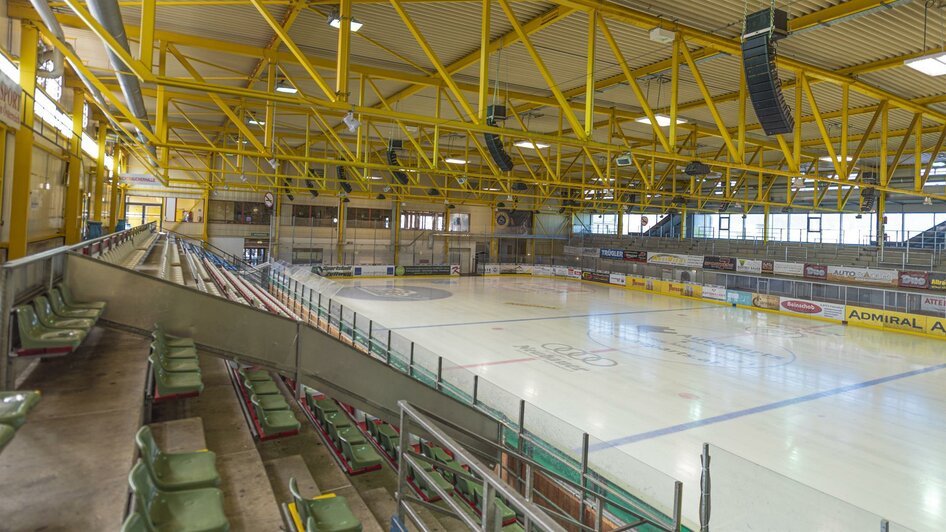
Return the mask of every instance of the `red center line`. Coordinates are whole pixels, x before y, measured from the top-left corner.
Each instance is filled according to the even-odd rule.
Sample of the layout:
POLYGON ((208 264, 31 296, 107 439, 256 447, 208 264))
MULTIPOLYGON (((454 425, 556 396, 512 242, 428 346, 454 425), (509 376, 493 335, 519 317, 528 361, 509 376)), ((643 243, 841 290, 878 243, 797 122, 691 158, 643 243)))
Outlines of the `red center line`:
POLYGON ((457 366, 452 366, 444 369, 444 371, 459 369, 463 369, 479 367, 485 366, 506 364, 536 360, 537 359, 529 357, 527 358, 523 358, 502 360, 490 362, 457 366))

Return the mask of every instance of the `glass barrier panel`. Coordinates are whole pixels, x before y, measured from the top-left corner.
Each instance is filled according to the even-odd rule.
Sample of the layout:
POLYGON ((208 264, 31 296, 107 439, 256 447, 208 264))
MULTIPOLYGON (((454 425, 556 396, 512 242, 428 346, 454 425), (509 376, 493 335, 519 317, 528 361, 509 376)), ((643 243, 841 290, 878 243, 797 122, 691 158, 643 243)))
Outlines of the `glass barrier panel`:
MULTIPOLYGON (((476 406, 503 423, 507 430, 516 433, 519 428, 519 420, 520 398, 515 395, 483 378, 480 378, 477 387, 476 406)), ((507 433, 507 442, 510 437, 507 433)))
POLYGON ((362 346, 367 350, 369 347, 369 339, 371 320, 365 316, 357 313, 354 318, 354 334, 353 339, 355 343, 362 346))
POLYGON ((340 328, 341 334, 352 339, 354 339, 355 312, 351 308, 341 305, 341 315, 340 328))
MULTIPOLYGON (((589 441, 588 467, 592 472, 593 481, 588 484, 607 501, 606 509, 625 522, 633 522, 638 518, 644 518, 668 527, 672 524, 676 479, 664 473, 597 438, 590 436, 589 441)), ((697 486, 687 488, 697 490, 697 486)))
POLYGON ((467 404, 472 404, 473 399, 475 375, 469 370, 446 359, 442 359, 441 382, 441 390, 448 395, 458 400, 467 404))
POLYGON ((376 322, 372 322, 370 327, 371 331, 369 342, 369 350, 373 357, 383 360, 387 360, 388 340, 389 330, 376 322))
MULTIPOLYGON (((714 530, 865 530, 880 530, 881 516, 860 508, 775 472, 716 446, 709 445, 711 490, 710 503, 711 514, 710 527, 714 530)), ((897 530, 903 531, 908 529, 898 525, 897 530)))
POLYGON ((415 343, 414 348, 411 367, 412 369, 412 376, 431 387, 436 387, 438 372, 438 361, 441 357, 432 351, 415 343))
POLYGON ((414 343, 397 333, 391 332, 391 341, 389 354, 390 358, 389 365, 405 373, 410 373, 410 361, 411 353, 414 343))
POLYGON ((581 450, 583 431, 530 403, 526 403, 523 425, 523 452, 547 468, 573 482, 578 483, 580 479, 581 450))

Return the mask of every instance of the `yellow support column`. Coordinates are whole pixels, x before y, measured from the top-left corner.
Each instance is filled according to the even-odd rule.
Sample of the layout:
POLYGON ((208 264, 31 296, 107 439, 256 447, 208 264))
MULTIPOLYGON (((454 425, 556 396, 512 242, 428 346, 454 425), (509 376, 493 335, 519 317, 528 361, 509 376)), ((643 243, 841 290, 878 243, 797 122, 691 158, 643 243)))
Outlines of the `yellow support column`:
POLYGON ((81 167, 81 138, 83 125, 84 103, 82 90, 74 89, 72 116, 73 120, 70 158, 64 210, 65 244, 75 244, 81 240, 81 206, 80 189, 82 176, 81 167))
POLYGON ((340 25, 338 37, 336 76, 336 96, 338 101, 347 102, 349 98, 349 57, 351 34, 351 0, 341 0, 339 3, 339 11, 340 25))
POLYGON ((340 198, 338 204, 338 216, 336 250, 336 263, 341 265, 344 258, 344 250, 345 234, 344 230, 346 217, 347 217, 346 207, 347 203, 343 202, 344 198, 340 198))
POLYGON ((488 74, 489 64, 490 23, 491 5, 490 0, 482 0, 481 17, 481 33, 479 67, 478 107, 478 115, 481 122, 485 123, 487 115, 489 84, 489 78, 488 74))
POLYGON ((768 203, 764 205, 764 216, 763 223, 764 221, 763 233, 763 242, 766 243, 769 241, 769 236, 770 210, 770 206, 768 203))
MULTIPOLYGON (((205 242, 209 242, 209 233, 208 229, 209 221, 209 203, 210 191, 205 189, 202 199, 203 203, 202 232, 202 240, 205 242)), ((122 199, 122 204, 124 204, 124 193, 122 199)))
POLYGON ((104 180, 105 174, 105 156, 107 132, 107 128, 103 121, 101 122, 98 129, 98 151, 96 165, 95 181, 92 200, 90 217, 92 221, 98 222, 102 222, 104 180))
POLYGON ((393 253, 393 263, 395 266, 399 265, 399 257, 401 214, 401 205, 399 201, 395 199, 393 202, 392 211, 392 232, 391 241, 393 253))
POLYGON ((110 231, 114 233, 118 217, 118 207, 119 197, 118 176, 116 171, 111 178, 110 191, 109 211, 108 226, 110 231))
POLYGON ((280 217, 283 194, 277 194, 275 200, 275 201, 272 225, 273 229, 270 238, 270 259, 273 260, 278 257, 279 239, 280 217))
POLYGON ((116 210, 118 216, 127 223, 127 219, 125 215, 125 203, 127 192, 125 189, 119 187, 117 207, 116 210))
POLYGON ((21 124, 15 135, 15 143, 10 223, 10 236, 7 260, 25 256, 27 252, 28 236, 28 219, 30 200, 34 113, 34 97, 36 85, 38 30, 32 23, 24 21, 21 26, 20 87, 25 94, 21 116, 21 124))

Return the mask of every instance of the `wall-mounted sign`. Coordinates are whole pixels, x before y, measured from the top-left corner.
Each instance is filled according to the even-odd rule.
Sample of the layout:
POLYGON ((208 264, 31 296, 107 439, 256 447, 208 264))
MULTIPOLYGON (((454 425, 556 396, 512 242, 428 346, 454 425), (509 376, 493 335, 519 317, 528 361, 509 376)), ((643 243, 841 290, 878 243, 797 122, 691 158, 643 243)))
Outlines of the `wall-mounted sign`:
POLYGON ((132 173, 119 174, 119 179, 121 183, 131 186, 141 185, 148 186, 159 186, 160 184, 156 176, 150 174, 132 173))
POLYGON ((267 208, 272 208, 274 204, 274 196, 272 192, 266 192, 264 196, 264 203, 267 208))
POLYGON ((9 127, 15 130, 19 128, 20 122, 20 110, 22 90, 16 81, 10 78, 4 74, 0 73, 0 120, 9 127))

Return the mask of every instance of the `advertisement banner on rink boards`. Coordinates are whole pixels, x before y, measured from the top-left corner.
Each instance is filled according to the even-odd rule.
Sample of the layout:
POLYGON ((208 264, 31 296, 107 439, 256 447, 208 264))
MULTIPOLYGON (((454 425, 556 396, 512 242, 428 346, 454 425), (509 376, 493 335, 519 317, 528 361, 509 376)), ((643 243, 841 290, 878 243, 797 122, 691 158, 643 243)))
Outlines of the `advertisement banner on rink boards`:
POLYGON ((414 265, 412 266, 399 266, 395 268, 395 275, 400 276, 436 275, 451 275, 451 265, 414 265))
POLYGON ((595 258, 599 257, 599 248, 593 247, 584 247, 581 256, 589 258, 595 258))
POLYGON ((786 312, 808 316, 813 316, 839 320, 845 320, 845 307, 844 305, 804 300, 786 297, 781 297, 779 303, 779 309, 786 312))
POLYGON ((553 266, 543 265, 535 265, 532 272, 534 276, 551 276, 555 274, 553 266))
POLYGON ((460 264, 450 264, 450 275, 453 276, 460 276, 461 274, 461 268, 460 264))
POLYGON ((353 267, 349 265, 318 265, 313 268, 313 272, 324 277, 349 277, 353 275, 353 267))
POLYGON ((823 265, 811 264, 808 263, 804 264, 803 277, 810 279, 827 280, 827 275, 828 267, 823 265))
POLYGON ((624 260, 624 249, 618 249, 602 248, 599 250, 600 258, 605 259, 620 260, 624 260))
POLYGON ((746 259, 737 259, 736 267, 736 271, 745 273, 762 274, 762 260, 746 259))
POLYGON ((895 270, 877 269, 861 268, 846 266, 838 266, 832 265, 827 267, 827 279, 830 281, 843 281, 892 286, 896 286, 898 279, 898 272, 895 270))
POLYGON ((568 267, 566 270, 565 277, 574 279, 578 279, 582 278, 582 270, 578 268, 568 267))
POLYGON ((703 261, 703 268, 706 269, 728 271, 736 271, 736 260, 734 257, 712 256, 704 256, 703 261))
MULTIPOLYGON (((916 315, 900 312, 888 311, 864 307, 852 306, 845 306, 845 320, 853 324, 860 324, 887 329, 900 330, 922 333, 928 332, 926 316, 916 315)), ((940 321, 934 317, 933 322, 940 321)))
POLYGON ((684 266, 694 268, 703 268, 704 257, 695 255, 687 255, 663 253, 654 253, 652 252, 647 255, 647 263, 674 266, 684 266))
POLYGON ((897 283, 899 287, 918 289, 926 289, 930 288, 930 272, 914 271, 899 271, 897 283))
POLYGON ((702 288, 702 298, 720 301, 727 301, 727 290, 724 286, 712 285, 704 285, 702 288))
POLYGON ((608 273, 599 272, 584 270, 586 271, 582 271, 581 277, 583 280, 604 283, 610 283, 610 278, 608 273))
POLYGON ((357 266, 357 265, 353 267, 353 276, 394 276, 395 267, 392 265, 365 265, 357 266))
POLYGON ((626 261, 646 263, 648 260, 648 252, 646 251, 624 250, 624 260, 626 261))
POLYGON ((939 315, 946 316, 946 297, 942 296, 922 295, 921 298, 921 309, 925 311, 934 312, 939 315))
POLYGON ((929 282, 929 289, 934 290, 946 290, 946 274, 942 273, 934 272, 929 272, 928 276, 929 282))
POLYGON ((674 295, 690 297, 701 297, 702 291, 701 285, 690 283, 684 283, 671 281, 666 283, 667 293, 674 295))
POLYGON ((501 272, 501 264, 484 264, 484 275, 499 275, 501 272))
POLYGON ((754 293, 736 290, 726 290, 726 301, 734 304, 748 306, 752 306, 753 302, 753 294, 754 293))
POLYGON ((553 274, 558 277, 568 277, 568 272, 569 268, 565 266, 553 266, 553 274))
POLYGON ((767 294, 754 293, 752 296, 752 306, 765 309, 774 310, 779 310, 780 299, 778 296, 767 294))
POLYGON ((647 282, 652 280, 636 276, 626 276, 626 286, 638 289, 647 289, 648 284, 650 284, 652 290, 652 283, 647 282))
POLYGON ((798 276, 804 276, 805 265, 801 263, 796 263, 775 261, 773 264, 773 272, 775 275, 798 276))
POLYGON ((626 286, 626 275, 621 273, 611 273, 609 277, 609 283, 615 285, 626 286))

